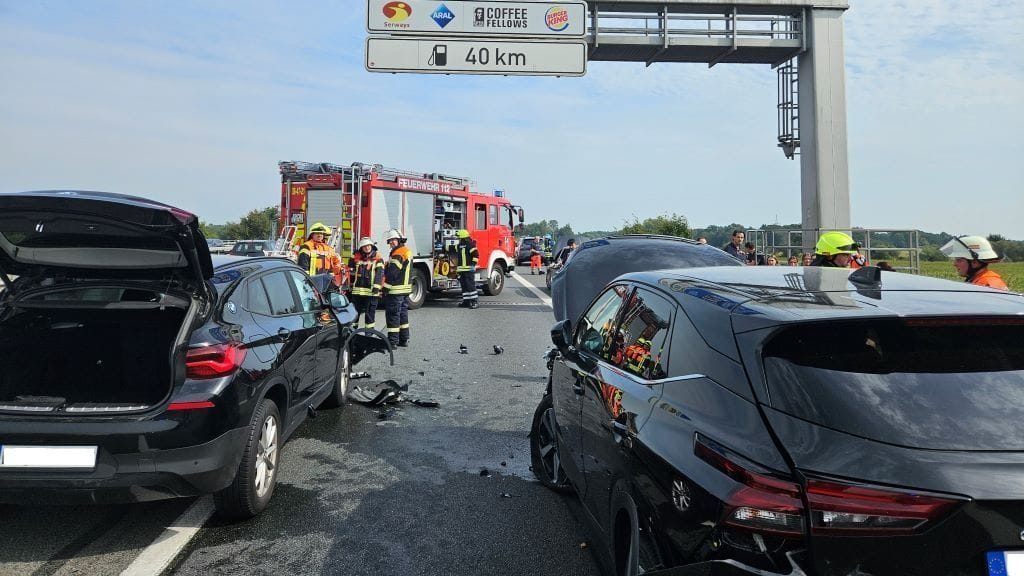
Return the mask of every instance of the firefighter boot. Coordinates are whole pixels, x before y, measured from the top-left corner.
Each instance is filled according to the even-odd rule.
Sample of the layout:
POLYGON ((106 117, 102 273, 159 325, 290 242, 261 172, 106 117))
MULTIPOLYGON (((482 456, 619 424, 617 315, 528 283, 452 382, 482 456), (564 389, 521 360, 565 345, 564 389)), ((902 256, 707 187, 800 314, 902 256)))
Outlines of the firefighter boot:
POLYGON ((479 305, 478 304, 477 300, 474 299, 469 302, 468 307, 470 309, 477 309, 479 305))

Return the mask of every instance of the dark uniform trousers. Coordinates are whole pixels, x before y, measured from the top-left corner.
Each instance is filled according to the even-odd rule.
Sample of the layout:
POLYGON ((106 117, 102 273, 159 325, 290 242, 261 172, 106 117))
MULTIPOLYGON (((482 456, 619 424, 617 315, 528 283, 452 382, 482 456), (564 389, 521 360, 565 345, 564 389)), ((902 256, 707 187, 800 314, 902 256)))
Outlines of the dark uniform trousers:
POLYGON ((358 325, 361 315, 364 319, 364 326, 368 328, 375 328, 375 315, 379 304, 380 296, 351 295, 351 300, 356 308, 357 314, 354 324, 358 325))
POLYGON ((408 295, 404 294, 393 295, 391 294, 385 294, 384 299, 386 322, 388 329, 388 338, 392 345, 404 344, 408 342, 410 337, 409 322, 409 300, 408 295), (396 326, 398 331, 393 331, 396 326))
POLYGON ((459 272, 459 277, 462 293, 462 303, 465 304, 476 303, 478 299, 478 295, 476 285, 475 274, 475 270, 470 270, 459 272))

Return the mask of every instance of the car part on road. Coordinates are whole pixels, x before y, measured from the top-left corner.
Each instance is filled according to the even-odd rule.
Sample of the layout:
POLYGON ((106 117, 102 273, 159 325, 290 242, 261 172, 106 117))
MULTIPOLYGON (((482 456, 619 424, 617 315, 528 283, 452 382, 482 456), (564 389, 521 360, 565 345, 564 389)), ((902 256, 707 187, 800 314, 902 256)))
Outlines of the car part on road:
POLYGON ((498 345, 494 345, 493 348, 495 356, 496 355, 500 355, 503 351, 504 353, 504 349, 502 346, 498 345))
POLYGON ((459 349, 459 353, 462 354, 468 354, 468 349, 465 345, 461 344, 460 343, 459 349))

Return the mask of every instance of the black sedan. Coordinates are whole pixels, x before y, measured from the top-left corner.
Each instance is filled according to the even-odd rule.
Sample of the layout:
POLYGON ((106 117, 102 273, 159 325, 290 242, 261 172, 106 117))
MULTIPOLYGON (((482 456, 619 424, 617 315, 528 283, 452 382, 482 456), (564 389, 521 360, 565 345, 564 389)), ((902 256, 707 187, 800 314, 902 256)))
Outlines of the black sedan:
POLYGON ((554 325, 549 389, 536 410, 531 434, 533 469, 543 483, 556 490, 576 490, 602 544, 600 556, 617 576, 648 572, 678 575, 958 575, 987 576, 1020 574, 1024 563, 1024 312, 1024 296, 959 283, 863 268, 854 272, 845 269, 724 266, 634 273, 619 277, 592 299, 578 318, 554 325))
POLYGON ((346 403, 351 367, 372 351, 390 351, 382 335, 349 328, 356 312, 341 294, 322 291, 303 271, 286 259, 221 256, 213 260, 193 214, 141 198, 91 192, 59 191, 0 195, 0 276, 5 288, 0 294, 0 500, 11 502, 83 498, 89 501, 134 501, 213 493, 220 514, 241 519, 261 512, 274 492, 281 444, 319 405, 336 406, 346 403))

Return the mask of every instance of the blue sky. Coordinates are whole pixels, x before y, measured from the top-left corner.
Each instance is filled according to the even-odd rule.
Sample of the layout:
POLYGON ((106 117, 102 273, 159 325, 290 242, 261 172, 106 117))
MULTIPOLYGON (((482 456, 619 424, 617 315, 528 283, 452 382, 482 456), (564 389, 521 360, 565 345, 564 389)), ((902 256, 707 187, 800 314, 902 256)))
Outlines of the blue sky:
MULTIPOLYGON (((0 0, 0 191, 66 187, 141 194, 180 206, 218 223, 279 201, 278 160, 379 163, 393 167, 471 177, 482 190, 501 188, 526 209, 528 220, 555 219, 581 230, 618 228, 624 220, 675 212, 687 216, 693 226, 799 222, 799 161, 787 161, 776 147, 776 75, 769 66, 591 63, 586 78, 485 77, 370 74, 364 70, 365 2, 77 2, 0 0)), ((850 181, 853 225, 1002 235, 1024 240, 1024 3, 1017 0, 853 0, 845 17, 850 181)))

